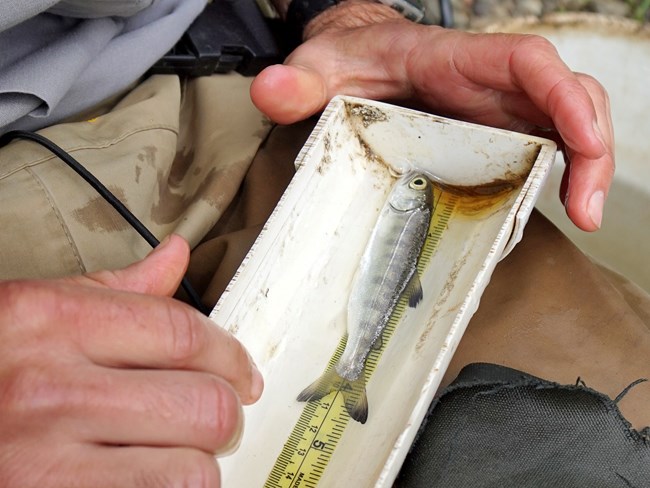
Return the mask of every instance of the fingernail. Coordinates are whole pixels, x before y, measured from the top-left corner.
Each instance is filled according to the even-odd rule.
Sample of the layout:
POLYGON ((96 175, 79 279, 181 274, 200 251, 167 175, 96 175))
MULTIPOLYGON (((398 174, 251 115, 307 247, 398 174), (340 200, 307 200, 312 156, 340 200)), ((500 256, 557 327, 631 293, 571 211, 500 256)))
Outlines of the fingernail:
POLYGON ((251 358, 251 396, 254 401, 258 400, 261 396, 264 388, 264 380, 262 375, 254 361, 251 358))
POLYGON ((563 203, 564 207, 568 210, 569 197, 570 193, 570 175, 569 175, 566 187, 566 190, 563 203))
POLYGON ((569 193, 569 191, 568 188, 565 194, 563 204, 566 209, 568 209, 569 193))
POLYGON ((595 224, 597 228, 601 227, 604 203, 604 192, 598 189, 590 198, 588 204, 587 211, 593 223, 595 224))
POLYGON ((238 415, 238 422, 237 427, 233 435, 227 444, 215 452, 215 457, 224 457, 233 454, 239 447, 241 443, 243 435, 244 425, 244 414, 243 409, 240 404, 238 415))

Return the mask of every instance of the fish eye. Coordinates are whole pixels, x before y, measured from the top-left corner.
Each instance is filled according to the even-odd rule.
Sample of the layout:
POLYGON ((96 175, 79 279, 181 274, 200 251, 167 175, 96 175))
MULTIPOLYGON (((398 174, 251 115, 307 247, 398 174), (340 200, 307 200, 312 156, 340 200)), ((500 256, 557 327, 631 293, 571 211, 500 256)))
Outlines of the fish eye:
POLYGON ((415 177, 409 184, 409 187, 414 190, 422 190, 426 188, 427 184, 426 180, 422 177, 418 176, 419 177, 415 177))

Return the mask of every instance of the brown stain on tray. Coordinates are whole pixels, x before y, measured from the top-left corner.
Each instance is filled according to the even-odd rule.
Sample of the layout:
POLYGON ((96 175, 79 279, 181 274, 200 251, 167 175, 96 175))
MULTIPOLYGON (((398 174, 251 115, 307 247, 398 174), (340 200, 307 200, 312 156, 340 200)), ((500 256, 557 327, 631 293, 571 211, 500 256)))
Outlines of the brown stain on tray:
POLYGON ((433 184, 443 191, 450 193, 459 197, 455 209, 455 214, 460 217, 469 217, 477 219, 488 217, 501 209, 512 200, 513 193, 519 190, 523 184, 523 181, 513 180, 515 181, 498 179, 481 185, 465 186, 446 185, 439 182, 433 184))
MULTIPOLYGON (((541 146, 538 142, 530 140, 525 145, 534 145, 537 149, 526 154, 523 161, 515 160, 508 167, 516 167, 519 171, 505 170, 504 176, 478 185, 454 185, 443 182, 431 175, 436 185, 444 191, 467 198, 462 199, 464 213, 471 215, 479 213, 484 209, 492 207, 495 200, 505 200, 504 196, 521 188, 528 177, 535 162, 538 158, 541 146)), ((345 102, 345 109, 348 119, 360 121, 361 125, 366 128, 377 122, 387 122, 391 119, 385 112, 378 108, 360 103, 345 102)), ((352 130, 360 146, 362 152, 367 160, 385 166, 393 177, 398 177, 394 173, 394 168, 375 152, 371 146, 364 138, 359 130, 352 125, 352 130)))
POLYGON ((376 122, 385 122, 389 120, 388 115, 379 108, 363 104, 346 102, 345 107, 347 113, 349 117, 359 118, 365 129, 376 122))
POLYGON ((456 285, 459 273, 466 263, 470 251, 467 251, 455 262, 453 267, 449 273, 431 313, 430 317, 426 324, 425 328, 421 334, 415 347, 415 351, 419 354, 427 342, 429 336, 438 321, 439 317, 452 293, 456 285))

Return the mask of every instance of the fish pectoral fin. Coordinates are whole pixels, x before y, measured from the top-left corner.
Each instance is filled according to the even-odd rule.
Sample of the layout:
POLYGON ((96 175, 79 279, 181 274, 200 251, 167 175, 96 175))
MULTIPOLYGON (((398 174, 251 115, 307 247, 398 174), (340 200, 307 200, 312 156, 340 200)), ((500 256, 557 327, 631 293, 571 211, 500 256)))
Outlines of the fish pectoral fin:
POLYGON ((423 292, 421 282, 418 276, 417 269, 413 274, 408 283, 404 293, 408 298, 408 303, 409 307, 414 308, 418 305, 423 298, 423 292))

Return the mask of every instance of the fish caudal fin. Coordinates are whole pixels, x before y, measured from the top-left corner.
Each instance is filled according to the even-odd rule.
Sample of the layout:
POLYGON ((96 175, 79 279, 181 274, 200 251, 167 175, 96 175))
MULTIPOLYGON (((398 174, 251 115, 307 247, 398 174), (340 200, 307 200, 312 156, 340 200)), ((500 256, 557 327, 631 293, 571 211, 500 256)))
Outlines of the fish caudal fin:
POLYGON ((319 378, 305 389, 298 395, 297 400, 302 402, 317 401, 334 391, 341 392, 345 406, 351 418, 363 424, 366 422, 368 415, 368 405, 363 372, 357 380, 350 381, 343 378, 333 369, 327 371, 319 378))
POLYGON ((365 382, 363 379, 359 379, 347 385, 350 385, 350 391, 342 390, 343 397, 346 409, 353 419, 363 424, 367 421, 368 413, 368 404, 365 386, 365 382))

